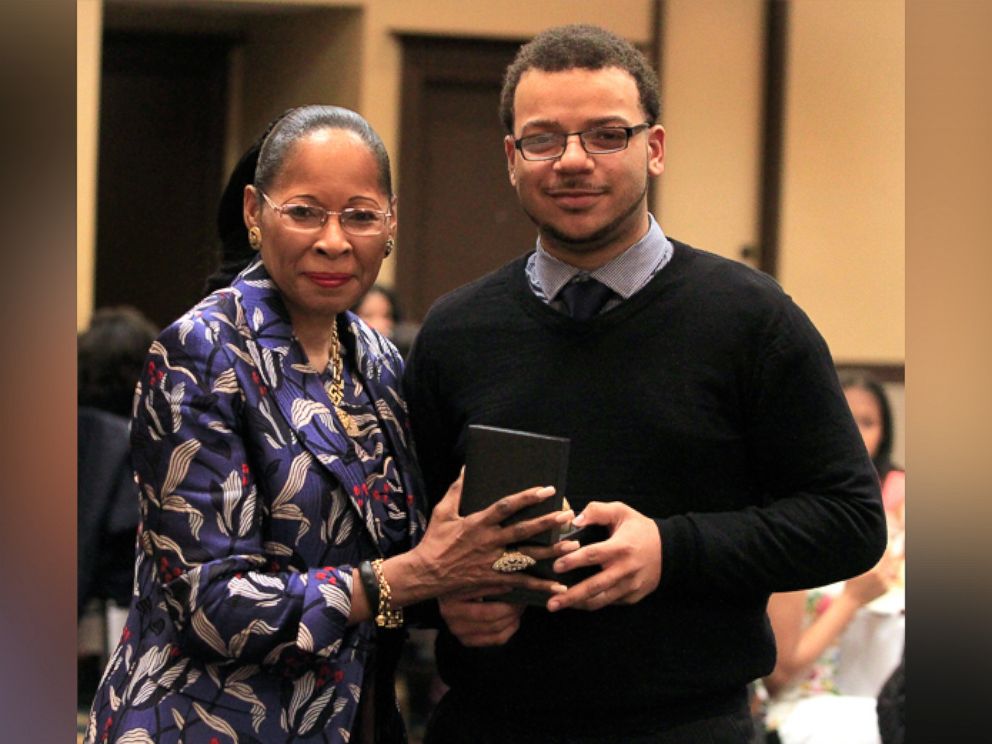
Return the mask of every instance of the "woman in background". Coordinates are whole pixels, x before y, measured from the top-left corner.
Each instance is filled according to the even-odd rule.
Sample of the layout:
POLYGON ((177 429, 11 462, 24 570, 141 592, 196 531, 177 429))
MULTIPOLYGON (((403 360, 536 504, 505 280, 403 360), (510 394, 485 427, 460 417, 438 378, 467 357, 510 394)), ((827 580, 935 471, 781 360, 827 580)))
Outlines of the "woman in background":
POLYGON ((876 744, 880 741, 876 701, 879 690, 900 660, 904 642, 904 542, 905 512, 904 471, 891 462, 893 433, 891 407, 881 384, 865 372, 847 372, 840 374, 842 387, 867 449, 880 476, 890 538, 887 552, 873 570, 844 582, 812 590, 775 594, 769 601, 768 612, 776 638, 777 660, 773 673, 762 680, 770 698, 766 715, 767 741, 785 744, 876 744))
POLYGON ((400 320, 396 300, 392 292, 382 285, 374 284, 361 299, 353 311, 372 328, 378 331, 388 338, 392 339, 396 324, 400 320))
POLYGON ((133 579, 135 535, 139 520, 138 495, 129 455, 129 425, 136 387, 146 352, 160 330, 135 307, 119 306, 96 309, 86 330, 77 336, 77 693, 80 709, 88 712, 108 655, 107 630, 130 602, 133 579))
POLYGON ((890 538, 901 539, 905 526, 905 471, 892 462, 893 433, 891 406, 882 384, 868 373, 861 371, 848 371, 840 375, 843 390, 881 481, 883 503, 889 524, 890 538))
POLYGON ((418 323, 406 320, 402 313, 395 293, 383 285, 374 284, 352 310, 371 327, 383 334, 396 346, 401 355, 405 360, 412 346, 420 327, 418 323))

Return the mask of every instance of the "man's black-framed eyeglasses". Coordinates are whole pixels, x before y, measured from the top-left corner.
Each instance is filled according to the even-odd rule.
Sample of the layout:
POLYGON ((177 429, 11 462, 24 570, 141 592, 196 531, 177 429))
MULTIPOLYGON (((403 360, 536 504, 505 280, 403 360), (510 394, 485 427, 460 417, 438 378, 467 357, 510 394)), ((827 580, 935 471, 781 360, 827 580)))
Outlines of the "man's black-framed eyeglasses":
POLYGON ((556 132, 546 132, 522 137, 514 140, 514 145, 524 159, 531 161, 554 160, 560 158, 565 152, 569 136, 577 135, 585 152, 594 155, 607 154, 621 151, 627 148, 631 137, 638 132, 651 126, 649 122, 633 126, 598 126, 583 131, 566 133, 556 132))

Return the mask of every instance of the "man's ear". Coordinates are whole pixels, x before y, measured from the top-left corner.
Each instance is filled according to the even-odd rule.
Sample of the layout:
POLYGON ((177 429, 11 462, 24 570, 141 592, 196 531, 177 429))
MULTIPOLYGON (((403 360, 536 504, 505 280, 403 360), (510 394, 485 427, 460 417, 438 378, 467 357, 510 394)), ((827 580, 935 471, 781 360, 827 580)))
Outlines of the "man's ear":
POLYGON ((261 197, 253 185, 249 184, 245 186, 243 198, 243 207, 244 221, 247 228, 259 225, 259 214, 261 197))
POLYGON ((507 160, 508 172, 510 182, 512 186, 516 187, 515 165, 517 153, 515 145, 515 141, 512 135, 507 135, 504 139, 504 147, 507 160))
POLYGON ((664 170, 665 140, 665 129, 660 125, 654 125, 647 131, 648 145, 648 171, 651 176, 658 176, 662 174, 664 170))

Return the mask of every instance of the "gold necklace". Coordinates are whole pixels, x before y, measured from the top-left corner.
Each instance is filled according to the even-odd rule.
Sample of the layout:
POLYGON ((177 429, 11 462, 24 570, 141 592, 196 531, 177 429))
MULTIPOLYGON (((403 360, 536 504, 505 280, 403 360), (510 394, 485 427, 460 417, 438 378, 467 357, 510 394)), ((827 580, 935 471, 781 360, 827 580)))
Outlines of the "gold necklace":
POLYGON ((357 436, 358 428, 352 416, 341 408, 344 395, 344 386, 343 363, 340 352, 340 348, 336 316, 332 324, 330 356, 331 370, 331 381, 328 387, 328 393, 335 410, 338 419, 348 436, 357 436))

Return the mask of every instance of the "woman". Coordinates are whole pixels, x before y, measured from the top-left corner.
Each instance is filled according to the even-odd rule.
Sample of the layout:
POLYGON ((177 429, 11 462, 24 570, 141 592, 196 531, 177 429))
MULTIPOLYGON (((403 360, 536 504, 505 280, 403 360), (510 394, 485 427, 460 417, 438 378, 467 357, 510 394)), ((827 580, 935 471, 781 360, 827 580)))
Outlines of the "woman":
POLYGON ((388 338, 392 339, 395 326, 400 319, 395 298, 392 292, 384 286, 378 284, 374 284, 369 290, 359 301, 353 309, 356 314, 371 327, 378 331, 388 338))
POLYGON ((92 702, 107 656, 104 622, 129 605, 133 580, 134 536, 139 519, 137 493, 129 455, 129 426, 135 386, 143 368, 145 355, 160 330, 135 307, 102 307, 95 312, 87 329, 77 337, 77 598, 77 693, 80 709, 87 709, 92 702))
POLYGON ((374 284, 352 309, 365 323, 389 339, 397 349, 403 359, 407 358, 419 329, 419 324, 404 319, 396 297, 392 290, 378 284, 374 284))
POLYGON ((876 744, 880 742, 876 703, 877 692, 900 660, 906 630, 897 588, 904 583, 904 472, 892 463, 892 414, 883 386, 865 372, 841 373, 841 385, 869 453, 880 476, 890 538, 888 550, 879 563, 868 573, 828 587, 772 595, 767 610, 776 637, 777 655, 775 670, 762 681, 771 698, 767 713, 769 740, 790 744, 829 744, 842 741, 848 744, 876 744), (861 610, 870 604, 875 610, 868 616, 861 610), (884 597, 881 605, 872 604, 884 597))
POLYGON ((842 388, 882 484, 882 496, 889 526, 890 538, 901 539, 905 524, 905 471, 892 462, 893 432, 891 405, 880 382, 866 372, 853 370, 840 374, 842 388))
POLYGON ((553 489, 531 488, 467 518, 457 517, 460 478, 435 510, 425 532, 414 460, 408 447, 405 408, 398 389, 401 361, 391 344, 347 311, 373 282, 396 232, 396 211, 386 150, 363 118, 345 108, 310 106, 288 111, 237 167, 221 204, 220 227, 228 250, 245 237, 257 253, 229 285, 215 291, 166 329, 152 346, 138 390, 131 439, 142 513, 134 595, 127 623, 94 702, 86 741, 167 742, 392 742, 404 739, 393 696, 391 675, 405 606, 436 596, 486 586, 523 585, 563 592, 552 582, 492 570, 506 546, 571 518, 567 511, 532 520, 519 529, 498 526, 509 513, 547 497, 553 489), (232 228, 231 208, 239 194, 245 231, 232 228))

